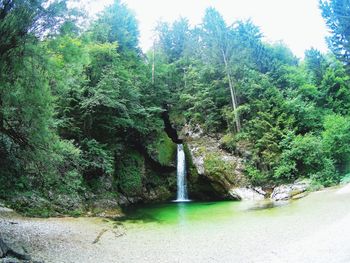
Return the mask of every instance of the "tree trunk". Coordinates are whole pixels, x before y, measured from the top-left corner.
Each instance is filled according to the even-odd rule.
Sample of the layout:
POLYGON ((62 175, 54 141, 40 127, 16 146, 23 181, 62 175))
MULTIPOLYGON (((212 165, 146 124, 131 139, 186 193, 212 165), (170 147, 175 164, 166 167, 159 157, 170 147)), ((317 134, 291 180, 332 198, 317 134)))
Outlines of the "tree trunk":
POLYGON ((229 84, 229 89, 230 89, 232 105, 234 112, 235 116, 235 120, 236 128, 237 132, 240 132, 241 128, 241 125, 239 115, 237 111, 237 107, 238 107, 236 95, 235 88, 234 90, 233 84, 229 70, 227 61, 225 53, 222 49, 222 53, 225 66, 225 69, 229 84))

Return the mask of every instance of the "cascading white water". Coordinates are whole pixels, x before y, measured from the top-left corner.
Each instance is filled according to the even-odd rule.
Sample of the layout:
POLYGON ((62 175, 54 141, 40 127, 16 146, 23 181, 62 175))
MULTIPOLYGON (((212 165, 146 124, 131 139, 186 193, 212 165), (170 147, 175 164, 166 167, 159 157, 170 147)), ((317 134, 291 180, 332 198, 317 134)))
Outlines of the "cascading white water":
POLYGON ((185 155, 182 144, 178 144, 177 147, 177 197, 176 201, 179 202, 184 202, 189 201, 188 198, 187 188, 186 171, 186 164, 185 155))

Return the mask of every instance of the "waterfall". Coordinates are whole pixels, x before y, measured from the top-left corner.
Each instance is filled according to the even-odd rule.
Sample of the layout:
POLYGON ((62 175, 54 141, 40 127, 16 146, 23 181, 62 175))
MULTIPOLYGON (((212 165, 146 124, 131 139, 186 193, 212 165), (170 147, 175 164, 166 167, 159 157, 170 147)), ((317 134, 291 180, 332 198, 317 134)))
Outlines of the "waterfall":
POLYGON ((189 201, 188 198, 187 188, 186 171, 186 164, 185 155, 182 144, 178 144, 177 147, 177 197, 176 201, 179 202, 189 201))

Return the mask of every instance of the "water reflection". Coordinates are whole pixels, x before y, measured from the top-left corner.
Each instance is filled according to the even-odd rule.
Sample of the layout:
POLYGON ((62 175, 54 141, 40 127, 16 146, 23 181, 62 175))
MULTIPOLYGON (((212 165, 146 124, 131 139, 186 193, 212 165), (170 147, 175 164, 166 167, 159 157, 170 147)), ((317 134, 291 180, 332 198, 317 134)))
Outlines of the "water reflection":
POLYGON ((216 223, 221 220, 232 220, 238 217, 245 216, 247 212, 257 212, 261 210, 270 211, 278 207, 284 206, 289 204, 289 202, 276 202, 269 200, 262 201, 250 201, 234 202, 230 201, 214 202, 175 202, 164 204, 139 206, 128 209, 124 211, 126 216, 117 220, 125 223, 136 224, 155 223, 158 225, 176 225, 181 227, 190 225, 194 222, 199 223, 216 223))
POLYGON ((249 211, 266 210, 271 209, 288 205, 291 202, 289 201, 275 201, 268 199, 264 200, 258 201, 249 201, 241 202, 240 208, 242 209, 239 209, 245 211, 249 211))
POLYGON ((177 220, 179 225, 182 226, 186 224, 187 220, 187 206, 186 208, 187 204, 185 203, 177 203, 177 216, 178 220, 177 220))

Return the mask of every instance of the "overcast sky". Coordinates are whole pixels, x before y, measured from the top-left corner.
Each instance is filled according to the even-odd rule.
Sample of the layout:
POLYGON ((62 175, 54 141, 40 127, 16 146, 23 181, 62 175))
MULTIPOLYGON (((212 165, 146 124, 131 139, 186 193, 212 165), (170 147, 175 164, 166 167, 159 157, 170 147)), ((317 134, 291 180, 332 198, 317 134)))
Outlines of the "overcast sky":
MULTIPOLYGON (((187 17, 192 25, 199 24, 206 8, 211 6, 216 8, 223 16, 227 23, 230 24, 239 19, 250 19, 261 29, 266 41, 273 42, 281 40, 290 47, 293 52, 299 57, 303 57, 304 51, 309 48, 314 47, 324 52, 328 50, 324 39, 327 34, 327 29, 321 15, 318 5, 318 0, 123 0, 131 9, 135 11, 139 23, 139 27, 141 35, 140 42, 141 47, 145 52, 152 44, 153 29, 157 21, 160 20, 171 22, 175 20, 180 16, 187 17)), ((86 0, 87 8, 93 13, 103 9, 103 7, 113 2, 113 0, 86 0)))

